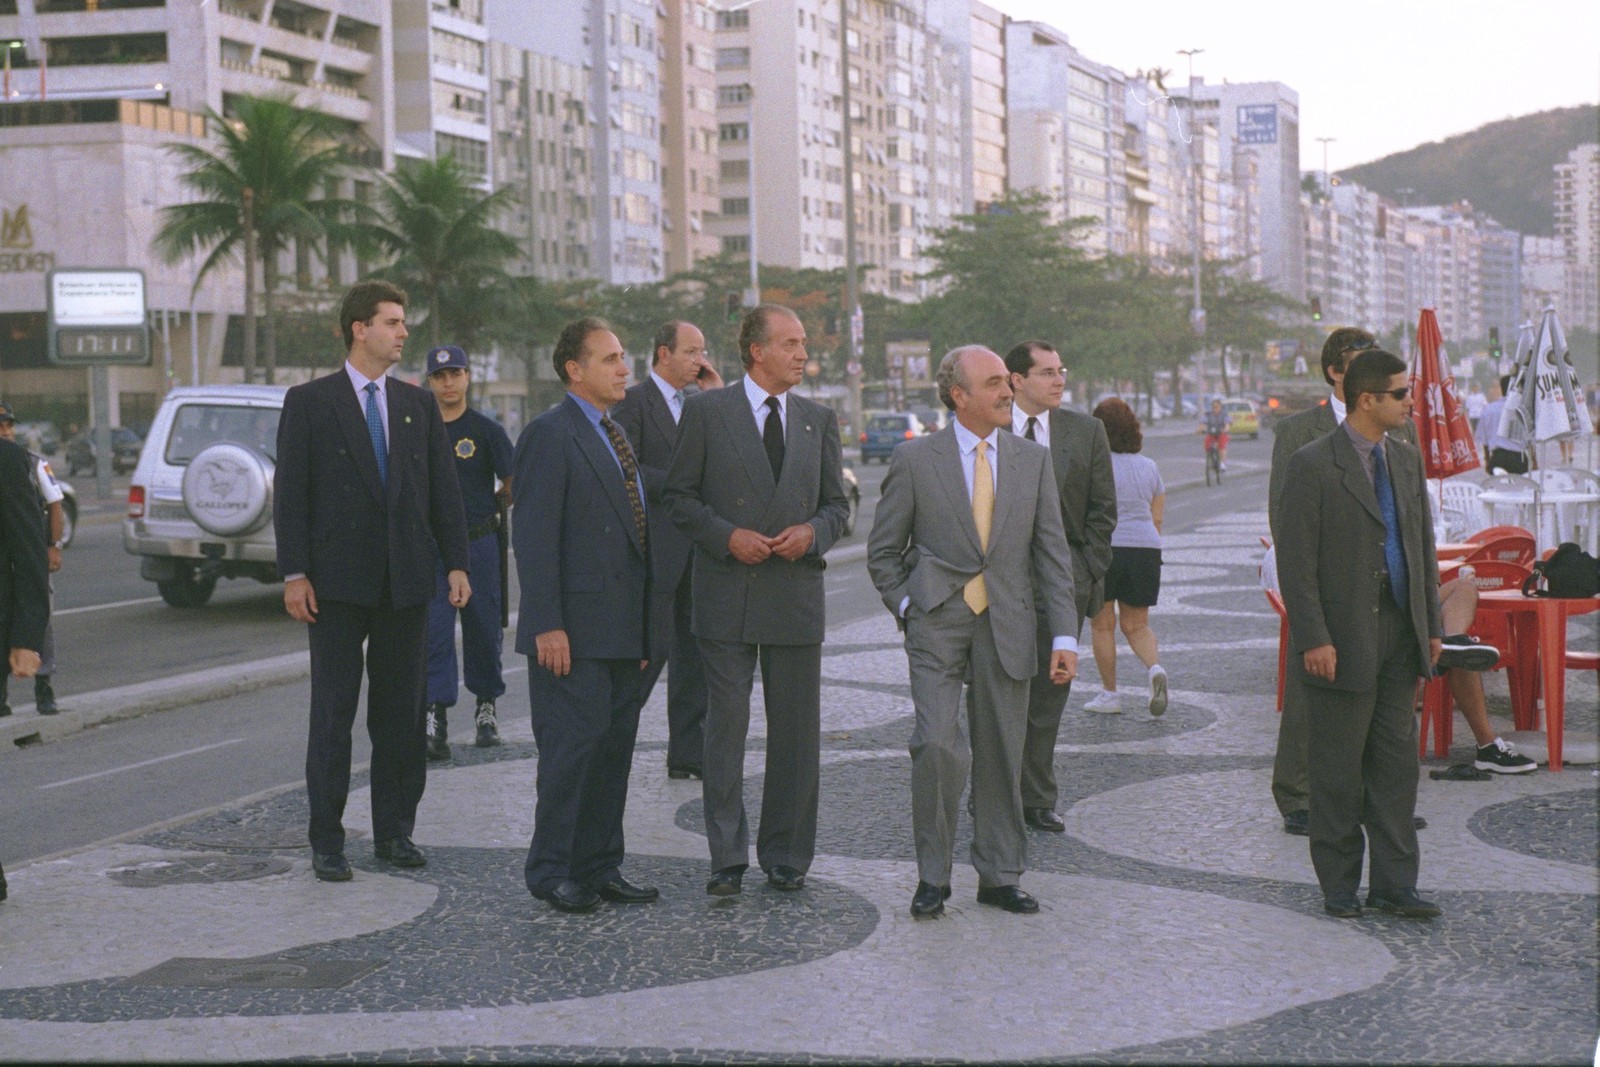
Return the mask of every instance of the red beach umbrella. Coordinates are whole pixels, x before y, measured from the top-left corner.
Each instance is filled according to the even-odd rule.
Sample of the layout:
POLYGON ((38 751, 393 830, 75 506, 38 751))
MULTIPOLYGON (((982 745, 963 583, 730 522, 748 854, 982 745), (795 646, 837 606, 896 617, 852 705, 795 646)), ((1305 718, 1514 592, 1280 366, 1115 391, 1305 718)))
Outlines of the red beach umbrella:
POLYGON ((1413 414, 1427 477, 1441 479, 1480 467, 1479 453, 1447 359, 1434 309, 1425 307, 1421 312, 1417 332, 1417 352, 1409 380, 1415 399, 1413 414))

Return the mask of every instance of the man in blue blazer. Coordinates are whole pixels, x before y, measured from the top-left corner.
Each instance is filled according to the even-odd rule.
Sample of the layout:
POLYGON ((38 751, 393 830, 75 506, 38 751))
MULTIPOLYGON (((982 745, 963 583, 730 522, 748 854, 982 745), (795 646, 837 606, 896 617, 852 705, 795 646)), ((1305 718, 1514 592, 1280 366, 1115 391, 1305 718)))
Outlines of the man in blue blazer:
POLYGON ((657 899, 657 889, 630 883, 620 871, 624 856, 623 815, 649 655, 649 531, 642 475, 630 443, 607 412, 624 396, 630 367, 622 345, 604 321, 585 317, 565 326, 553 350, 554 369, 569 391, 561 403, 529 423, 518 441, 512 475, 515 509, 513 540, 522 598, 515 650, 529 657, 530 706, 538 756, 535 826, 523 873, 530 893, 561 911, 580 913, 594 910, 600 902, 647 903, 657 899))
POLYGON ((447 571, 451 604, 459 608, 469 600, 467 529, 448 436, 432 394, 386 374, 399 361, 406 336, 404 292, 387 282, 363 282, 349 289, 340 311, 348 358, 339 371, 288 390, 278 430, 274 509, 278 569, 285 579, 284 602, 290 616, 308 624, 311 659, 311 706, 306 768, 314 874, 322 881, 347 881, 353 875, 344 854, 343 813, 349 788, 351 736, 364 669, 369 678, 368 730, 372 740, 371 780, 373 833, 377 858, 399 867, 422 867, 427 860, 410 839, 426 776, 424 720, 425 622, 439 560, 447 571))

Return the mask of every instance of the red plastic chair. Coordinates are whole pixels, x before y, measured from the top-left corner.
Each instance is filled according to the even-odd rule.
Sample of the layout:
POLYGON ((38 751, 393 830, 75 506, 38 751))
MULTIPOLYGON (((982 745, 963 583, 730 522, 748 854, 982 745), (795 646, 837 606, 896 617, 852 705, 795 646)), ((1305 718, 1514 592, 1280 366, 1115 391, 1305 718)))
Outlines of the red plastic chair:
POLYGON ((1533 536, 1531 532, 1522 527, 1507 525, 1501 525, 1487 528, 1467 537, 1465 541, 1475 544, 1483 544, 1491 540, 1506 536, 1526 537, 1531 540, 1533 536))
POLYGON ((1289 639, 1289 626, 1285 607, 1280 594, 1275 590, 1263 590, 1268 602, 1280 618, 1276 710, 1281 713, 1283 708, 1289 639))
POLYGON ((1479 542, 1479 547, 1463 559, 1463 563, 1475 565, 1484 561, 1507 562, 1526 568, 1532 563, 1535 557, 1535 544, 1533 538, 1525 532, 1519 534, 1501 536, 1479 542))
MULTIPOLYGON (((1419 726, 1419 757, 1426 757, 1430 727, 1434 737, 1434 756, 1442 758, 1447 756, 1453 739, 1453 701, 1447 677, 1439 676, 1424 683, 1422 715, 1419 726)), ((1479 591, 1507 589, 1519 589, 1530 571, 1528 567, 1493 559, 1475 561, 1469 556, 1465 563, 1471 562, 1476 572, 1472 582, 1479 591)), ((1501 650, 1502 659, 1493 670, 1504 670, 1509 664, 1511 653, 1511 635, 1503 615, 1479 612, 1467 632, 1480 641, 1501 650)))

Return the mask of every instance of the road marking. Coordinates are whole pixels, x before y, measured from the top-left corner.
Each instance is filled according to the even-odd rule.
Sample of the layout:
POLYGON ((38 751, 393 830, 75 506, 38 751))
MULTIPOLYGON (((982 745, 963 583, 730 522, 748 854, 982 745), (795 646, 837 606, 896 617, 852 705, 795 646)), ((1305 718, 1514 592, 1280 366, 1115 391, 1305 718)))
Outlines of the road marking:
POLYGON ((43 785, 37 788, 44 789, 53 789, 152 765, 163 762, 243 742, 244 738, 232 739, 123 766, 43 785))
POLYGON ((52 618, 86 612, 112 609, 161 602, 162 597, 152 597, 133 599, 67 609, 54 610, 50 613, 52 618))

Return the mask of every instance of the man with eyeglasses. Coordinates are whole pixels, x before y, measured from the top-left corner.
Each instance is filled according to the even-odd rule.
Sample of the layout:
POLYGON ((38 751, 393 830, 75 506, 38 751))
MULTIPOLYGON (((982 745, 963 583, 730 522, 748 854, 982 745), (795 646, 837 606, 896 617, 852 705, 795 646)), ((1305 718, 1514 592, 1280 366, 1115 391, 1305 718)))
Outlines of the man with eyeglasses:
POLYGON ((1434 918, 1441 909, 1417 895, 1418 846, 1414 816, 1419 768, 1414 696, 1418 678, 1430 676, 1442 650, 1437 564, 1420 450, 1389 435, 1412 418, 1407 364, 1386 351, 1365 350, 1348 364, 1344 379, 1347 417, 1335 431, 1295 452, 1285 475, 1296 488, 1297 502, 1279 517, 1279 576, 1290 628, 1289 673, 1305 697, 1310 768, 1309 850, 1330 916, 1353 919, 1363 913, 1358 897, 1364 858, 1369 861, 1367 907, 1408 918, 1434 918))
MULTIPOLYGON (((1066 376, 1059 353, 1045 341, 1033 340, 1019 343, 1004 356, 1013 398, 1010 427, 1017 435, 1045 446, 1049 451, 1071 558, 1075 595, 1075 639, 1085 619, 1099 614, 1104 602, 1104 578, 1112 559, 1111 538, 1117 522, 1116 494, 1107 435, 1099 418, 1060 408, 1066 376)), ((1066 823, 1055 810, 1058 794, 1054 765, 1056 742, 1071 683, 1059 684, 1052 678, 1052 629, 1045 603, 1038 603, 1037 671, 1029 687, 1028 720, 1021 765, 1021 787, 1024 822, 1035 831, 1064 832, 1066 823)), ((1167 699, 1165 672, 1151 675, 1153 714, 1164 712, 1167 699)))

